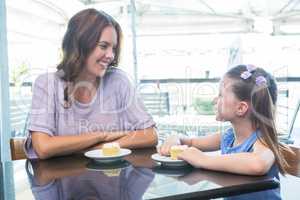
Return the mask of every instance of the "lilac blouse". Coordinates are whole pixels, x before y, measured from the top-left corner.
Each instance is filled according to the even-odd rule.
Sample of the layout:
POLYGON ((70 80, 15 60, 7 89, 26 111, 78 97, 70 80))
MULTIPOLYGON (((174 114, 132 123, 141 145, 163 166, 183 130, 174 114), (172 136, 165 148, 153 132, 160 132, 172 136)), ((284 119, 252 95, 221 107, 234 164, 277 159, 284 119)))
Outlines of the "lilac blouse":
POLYGON ((150 114, 147 113, 143 103, 125 72, 117 68, 112 68, 106 72, 105 76, 101 79, 99 87, 95 96, 89 103, 85 104, 74 100, 69 108, 64 108, 64 89, 67 83, 61 79, 56 73, 49 73, 41 75, 36 79, 33 90, 32 102, 32 106, 29 119, 28 129, 29 133, 25 145, 25 151, 29 159, 38 157, 32 146, 30 131, 37 131, 45 133, 51 136, 66 135, 76 135, 93 131, 130 131, 139 130, 155 126, 153 119, 150 114))

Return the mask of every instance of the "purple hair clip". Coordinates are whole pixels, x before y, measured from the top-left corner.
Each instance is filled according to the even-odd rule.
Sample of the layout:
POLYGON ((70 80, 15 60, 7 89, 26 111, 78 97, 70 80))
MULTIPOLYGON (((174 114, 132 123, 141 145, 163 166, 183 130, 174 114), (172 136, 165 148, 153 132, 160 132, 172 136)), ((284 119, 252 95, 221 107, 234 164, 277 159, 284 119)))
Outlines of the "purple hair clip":
POLYGON ((241 78, 245 80, 249 78, 252 74, 251 71, 252 73, 255 69, 256 71, 256 66, 249 64, 247 66, 246 64, 247 71, 242 72, 240 76, 241 78))
POLYGON ((260 86, 267 83, 267 81, 265 77, 263 76, 258 76, 256 79, 256 85, 260 86))
POLYGON ((247 71, 243 71, 245 72, 241 73, 240 77, 246 80, 247 79, 252 75, 251 72, 247 71))

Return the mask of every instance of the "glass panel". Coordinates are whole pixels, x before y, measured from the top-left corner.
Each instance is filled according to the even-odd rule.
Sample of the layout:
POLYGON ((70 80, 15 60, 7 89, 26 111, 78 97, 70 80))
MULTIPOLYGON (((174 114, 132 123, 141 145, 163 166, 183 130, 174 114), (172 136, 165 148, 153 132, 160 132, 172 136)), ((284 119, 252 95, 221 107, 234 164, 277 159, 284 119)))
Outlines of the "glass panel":
POLYGON ((214 119, 211 101, 218 91, 217 82, 230 67, 242 63, 248 64, 252 63, 264 68, 279 79, 280 87, 284 86, 289 92, 290 96, 280 99, 282 105, 287 107, 278 121, 282 134, 286 134, 290 123, 294 105, 299 97, 296 91, 299 87, 298 80, 289 84, 286 77, 300 75, 297 60, 300 52, 294 44, 298 44, 300 36, 278 36, 279 32, 283 26, 279 20, 271 21, 270 18, 275 17, 279 13, 288 13, 293 10, 280 10, 285 6, 280 3, 273 6, 255 1, 252 5, 250 11, 253 15, 249 15, 245 10, 245 1, 236 2, 230 6, 227 2, 222 3, 215 1, 198 1, 188 0, 184 2, 176 0, 161 1, 157 0, 147 1, 137 0, 137 22, 136 26, 137 30, 138 70, 141 82, 140 89, 141 93, 169 93, 170 114, 166 117, 162 116, 156 117, 159 125, 165 127, 168 121, 168 129, 173 129, 180 132, 187 132, 191 134, 202 134, 206 131, 216 129, 204 129, 205 125, 212 123, 211 128, 218 124, 214 119), (177 129, 180 122, 187 126, 183 128, 177 129), (193 125, 193 132, 188 125, 189 120, 193 125), (190 116, 196 117, 197 122, 191 120, 190 116), (281 26, 278 30, 271 25, 281 26))
POLYGON ((60 50, 62 34, 65 27, 65 12, 61 12, 56 6, 50 6, 45 2, 39 2, 30 0, 26 0, 21 2, 17 1, 7 1, 8 39, 9 74, 10 86, 10 103, 12 136, 23 136, 26 134, 25 129, 25 125, 28 113, 31 103, 32 85, 37 76, 42 73, 54 71, 60 57, 60 50))
MULTIPOLYGON (((134 67, 138 67, 137 74, 141 84, 139 89, 143 93, 169 93, 169 116, 187 116, 180 121, 193 121, 188 116, 203 116, 206 120, 200 119, 202 124, 213 120, 212 99, 217 93, 217 82, 228 68, 239 63, 252 63, 265 68, 277 77, 282 78, 299 76, 299 69, 297 61, 300 53, 299 49, 300 39, 299 35, 279 35, 283 33, 289 34, 288 26, 297 19, 297 15, 289 15, 294 9, 299 9, 299 4, 290 9, 285 7, 285 2, 278 2, 273 5, 261 3, 265 1, 253 1, 245 3, 245 1, 220 3, 219 1, 202 1, 188 0, 184 1, 176 0, 135 0, 136 14, 131 8, 129 0, 84 0, 72 1, 72 4, 61 1, 51 1, 53 2, 25 0, 21 2, 15 0, 11 0, 7 2, 8 34, 8 50, 10 74, 10 85, 12 121, 12 130, 14 135, 24 135, 24 125, 29 107, 32 84, 39 73, 54 71, 61 56, 61 40, 69 18, 77 11, 88 7, 92 7, 103 10, 115 17, 121 25, 124 32, 124 45, 122 59, 120 65, 133 79, 135 74, 134 67), (133 55, 134 46, 132 28, 136 28, 136 40, 137 54, 133 55), (132 24, 132 14, 136 15, 136 24, 132 24), (284 14, 283 18, 278 18, 278 13, 284 14), (176 79, 166 83, 166 79, 176 79), (153 81, 148 84, 144 83, 149 80, 153 81), (196 83, 191 79, 197 79, 196 83)), ((299 88, 299 79, 287 85, 290 94, 287 105, 292 105, 288 112, 287 120, 278 120, 281 126, 288 127, 292 113, 294 103, 300 97, 297 92, 299 88)), ((164 121, 173 121, 168 118, 164 121)), ((287 79, 281 81, 287 83, 287 79)), ((190 130, 187 132, 196 133, 190 130)))
POLYGON ((294 142, 295 143, 293 144, 300 145, 300 114, 299 110, 300 106, 300 102, 299 100, 296 110, 295 108, 294 118, 292 122, 293 122, 292 127, 290 134, 290 140, 294 142))

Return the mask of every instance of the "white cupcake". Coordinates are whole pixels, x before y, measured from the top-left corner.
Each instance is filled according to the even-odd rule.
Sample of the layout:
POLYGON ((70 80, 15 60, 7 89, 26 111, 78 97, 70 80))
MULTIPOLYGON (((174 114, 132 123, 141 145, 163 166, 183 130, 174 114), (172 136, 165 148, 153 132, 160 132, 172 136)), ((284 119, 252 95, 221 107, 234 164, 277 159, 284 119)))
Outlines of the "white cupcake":
POLYGON ((104 144, 102 148, 102 152, 104 156, 114 156, 119 155, 120 151, 120 147, 118 143, 114 142, 110 143, 108 143, 104 144))

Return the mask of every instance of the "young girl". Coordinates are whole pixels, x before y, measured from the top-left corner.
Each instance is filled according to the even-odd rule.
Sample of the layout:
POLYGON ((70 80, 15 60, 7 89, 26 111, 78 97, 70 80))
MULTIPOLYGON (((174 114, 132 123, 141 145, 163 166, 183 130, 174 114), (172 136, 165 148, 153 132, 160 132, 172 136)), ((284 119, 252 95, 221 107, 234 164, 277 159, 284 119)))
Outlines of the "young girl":
MULTIPOLYGON (((289 149, 278 142, 274 119, 274 114, 277 97, 277 87, 274 79, 271 75, 261 68, 257 68, 252 65, 239 65, 229 70, 225 75, 221 81, 219 95, 217 99, 217 113, 216 119, 222 121, 229 121, 233 125, 223 134, 214 134, 199 138, 181 138, 177 136, 172 136, 167 139, 162 146, 158 147, 158 152, 162 155, 168 155, 171 146, 177 144, 185 144, 191 147, 179 154, 178 158, 186 161, 195 167, 248 175, 266 175, 270 177, 279 179, 278 172, 285 173, 286 162, 282 156, 282 151, 289 151, 289 149), (221 155, 207 155, 201 151, 213 151, 215 150, 221 150, 221 155)), ((280 190, 279 189, 269 190, 232 197, 231 199, 280 199, 280 190)))

